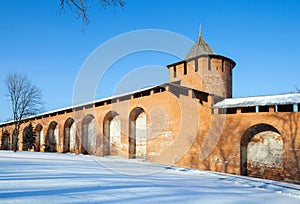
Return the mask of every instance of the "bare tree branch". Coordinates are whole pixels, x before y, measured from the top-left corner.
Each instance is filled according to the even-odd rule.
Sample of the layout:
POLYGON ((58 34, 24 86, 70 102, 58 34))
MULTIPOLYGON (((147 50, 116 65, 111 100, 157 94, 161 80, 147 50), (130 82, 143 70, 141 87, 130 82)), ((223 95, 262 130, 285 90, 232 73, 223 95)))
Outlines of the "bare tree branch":
POLYGON ((83 23, 83 25, 88 25, 90 21, 90 19, 88 15, 89 11, 92 6, 92 3, 96 3, 101 5, 102 8, 113 7, 115 8, 116 7, 124 8, 125 6, 125 0, 60 0, 60 13, 63 13, 61 12, 66 10, 65 9, 67 6, 71 11, 72 12, 76 14, 76 18, 81 19, 83 23))
POLYGON ((28 116, 40 113, 44 107, 44 103, 42 100, 42 91, 31 82, 26 76, 16 73, 12 73, 7 76, 5 83, 7 92, 6 95, 8 99, 11 104, 11 107, 13 115, 14 126, 13 139, 13 150, 15 151, 17 150, 18 138, 19 133, 21 124, 23 119, 28 116))

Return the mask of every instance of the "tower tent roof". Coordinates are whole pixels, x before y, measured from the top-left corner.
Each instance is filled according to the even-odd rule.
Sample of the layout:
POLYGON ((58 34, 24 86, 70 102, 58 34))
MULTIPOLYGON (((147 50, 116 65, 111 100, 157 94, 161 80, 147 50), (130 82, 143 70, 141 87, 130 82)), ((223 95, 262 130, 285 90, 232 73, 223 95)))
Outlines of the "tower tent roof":
POLYGON ((199 37, 188 53, 185 58, 186 59, 192 58, 201 55, 212 54, 216 54, 214 52, 206 42, 203 38, 202 36, 202 32, 200 32, 199 37))

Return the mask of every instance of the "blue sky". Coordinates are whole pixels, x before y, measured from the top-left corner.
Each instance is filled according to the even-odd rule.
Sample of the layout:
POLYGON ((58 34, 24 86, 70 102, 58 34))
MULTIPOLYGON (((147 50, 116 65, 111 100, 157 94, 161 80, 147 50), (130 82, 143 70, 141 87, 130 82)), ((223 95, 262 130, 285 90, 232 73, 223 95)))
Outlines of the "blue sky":
MULTIPOLYGON (((288 93, 300 85, 300 69, 297 61, 300 53, 300 0, 260 0, 256 1, 228 0, 205 1, 197 0, 180 0, 149 1, 126 0, 126 7, 122 9, 102 9, 98 7, 92 7, 90 15, 91 21, 89 25, 85 27, 85 32, 81 31, 82 26, 81 21, 76 19, 74 15, 67 10, 62 16, 58 14, 59 0, 12 0, 6 1, 2 0, 0 7, 0 95, 0 120, 6 120, 11 118, 8 102, 4 96, 5 91, 3 82, 8 73, 17 71, 25 74, 39 87, 43 90, 43 97, 46 104, 46 110, 52 110, 72 105, 72 97, 75 80, 82 65, 88 56, 101 44, 118 35, 135 30, 146 29, 162 29, 178 33, 195 41, 198 35, 200 22, 203 26, 203 37, 216 53, 226 56, 237 62, 234 72, 233 93, 234 97, 288 93)), ((137 67, 152 65, 164 66, 176 62, 177 58, 164 53, 152 52, 147 52, 133 55, 118 62, 119 68, 111 69, 97 94, 97 99, 111 94, 116 84, 124 75, 137 67)), ((165 79, 169 79, 166 71, 165 79)))

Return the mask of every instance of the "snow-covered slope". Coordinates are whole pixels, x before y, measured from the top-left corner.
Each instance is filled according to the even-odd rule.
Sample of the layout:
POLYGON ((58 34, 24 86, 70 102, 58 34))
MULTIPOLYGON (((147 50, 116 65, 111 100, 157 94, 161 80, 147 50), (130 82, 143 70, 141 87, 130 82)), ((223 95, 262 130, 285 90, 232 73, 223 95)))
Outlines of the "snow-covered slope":
POLYGON ((194 170, 167 166, 117 158, 106 158, 81 155, 46 153, 40 153, 0 151, 0 203, 105 203, 244 203, 300 203, 300 186, 278 182, 203 171, 194 170))

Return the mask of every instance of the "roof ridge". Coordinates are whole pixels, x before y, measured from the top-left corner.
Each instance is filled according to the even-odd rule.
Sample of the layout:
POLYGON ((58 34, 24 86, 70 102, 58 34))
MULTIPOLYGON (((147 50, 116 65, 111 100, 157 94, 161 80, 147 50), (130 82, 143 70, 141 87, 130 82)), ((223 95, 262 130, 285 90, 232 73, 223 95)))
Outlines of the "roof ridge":
POLYGON ((215 53, 212 49, 203 38, 202 33, 202 31, 201 31, 197 40, 192 47, 186 56, 185 59, 192 58, 200 55, 207 54, 215 54, 215 53))

